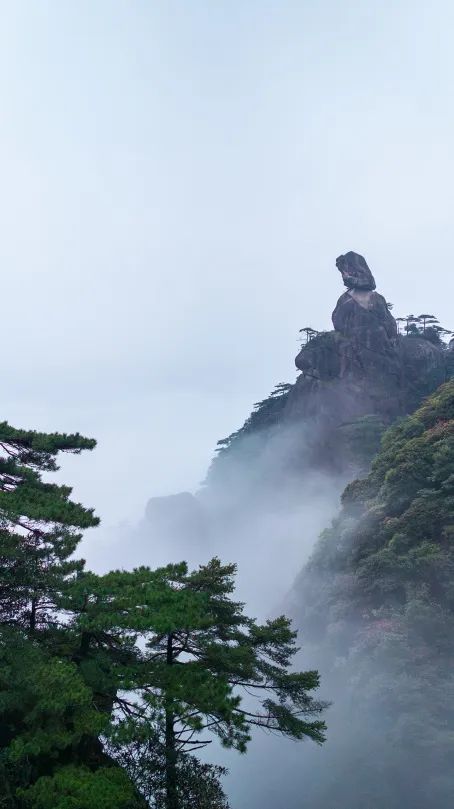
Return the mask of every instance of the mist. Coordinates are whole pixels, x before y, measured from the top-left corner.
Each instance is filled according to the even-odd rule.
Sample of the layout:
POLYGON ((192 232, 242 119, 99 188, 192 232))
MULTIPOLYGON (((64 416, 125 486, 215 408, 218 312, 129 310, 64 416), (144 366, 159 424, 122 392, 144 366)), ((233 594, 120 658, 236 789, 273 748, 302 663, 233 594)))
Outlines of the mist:
MULTIPOLYGON (((437 750, 428 746, 416 780, 413 769, 418 758, 408 734, 408 723, 417 733, 423 714, 419 693, 418 675, 403 651, 387 640, 375 647, 355 640, 359 622, 345 620, 334 614, 326 632, 318 631, 316 613, 332 600, 333 587, 348 601, 350 585, 341 571, 324 576, 306 566, 322 532, 340 512, 340 496, 347 483, 359 473, 353 467, 332 473, 313 462, 315 423, 297 421, 243 437, 232 452, 220 453, 199 490, 151 498, 136 520, 105 529, 94 553, 88 534, 83 547, 91 567, 101 572, 113 567, 128 568, 144 564, 152 567, 185 560, 191 569, 215 556, 238 565, 236 597, 245 602, 245 613, 262 620, 284 613, 292 617, 301 647, 294 664, 298 670, 318 669, 322 683, 316 698, 326 702, 327 741, 321 748, 308 741, 296 743, 256 729, 246 755, 224 750, 214 743, 200 754, 203 759, 229 768, 224 786, 233 809, 275 809, 284 805, 290 809, 350 809, 356 807, 363 809, 399 809, 403 805, 425 809, 434 797, 438 809, 450 809, 446 796, 451 777, 437 759, 437 750), (421 789, 421 773, 426 775, 426 789, 421 789)), ((409 626, 409 645, 414 630, 409 626)))
POLYGON ((329 325, 325 291, 333 285, 333 257, 352 245, 369 258, 397 311, 410 312, 422 303, 449 326, 454 281, 448 269, 451 255, 454 109, 451 100, 453 6, 447 1, 359 5, 354 1, 215 3, 193 0, 189 9, 177 3, 50 2, 2 4, 1 50, 0 206, 3 228, 0 250, 5 306, 2 319, 11 342, 2 359, 5 416, 14 424, 45 430, 78 431, 98 438, 97 452, 67 467, 78 499, 96 507, 106 527, 126 518, 135 522, 150 496, 197 489, 207 469, 216 441, 235 427, 274 380, 293 379, 297 330, 308 323, 321 330, 329 325), (122 470, 113 475, 120 445, 122 470), (135 469, 134 481, 129 481, 125 469, 135 469))
MULTIPOLYGON (((91 567, 101 573, 114 567, 129 568, 145 564, 154 567, 184 560, 193 569, 216 555, 224 562, 236 562, 237 570, 235 598, 245 602, 245 613, 262 621, 292 610, 291 592, 297 574, 303 568, 320 533, 338 510, 340 495, 347 481, 345 474, 331 474, 312 468, 305 456, 309 429, 300 423, 253 438, 255 462, 251 464, 251 442, 245 439, 232 458, 222 459, 214 482, 207 481, 194 495, 187 492, 151 499, 138 519, 111 527, 104 533, 94 552, 89 534, 82 545, 91 567), (298 469, 292 469, 292 459, 298 456, 298 469)), ((326 752, 310 742, 295 743, 266 732, 256 731, 246 755, 222 749, 214 741, 200 756, 205 760, 227 766, 229 774, 223 783, 233 809, 275 809, 279 806, 301 807, 301 789, 308 790, 307 781, 310 775, 314 792, 319 790, 313 778, 314 767, 326 766, 326 752)), ((303 669, 316 669, 320 655, 316 649, 307 647, 304 640, 304 627, 295 622, 302 648, 295 661, 295 667, 303 669)), ((316 807, 316 802, 303 804, 316 807)))
POLYGON ((233 459, 227 460, 214 484, 203 485, 193 494, 187 491, 151 498, 137 519, 98 529, 97 542, 93 543, 93 533, 87 534, 81 545, 82 553, 87 556, 91 567, 101 572, 113 567, 130 568, 144 564, 154 567, 185 560, 191 569, 217 556, 224 562, 234 562, 237 566, 237 596, 246 603, 249 614, 262 620, 282 605, 318 536, 338 509, 340 495, 348 479, 345 474, 324 472, 313 468, 304 459, 305 425, 298 424, 253 439, 256 461, 251 463, 249 443, 246 439, 233 459), (296 451, 299 458, 299 470, 292 470, 291 457, 296 451))
MULTIPOLYGON (((80 433, 98 439, 97 451, 63 460, 58 479, 74 486, 74 497, 100 514, 101 528, 86 532, 81 549, 89 567, 97 571, 187 560, 191 568, 215 555, 238 564, 238 596, 259 620, 283 611, 293 615, 302 646, 298 666, 321 669, 321 697, 334 702, 327 712, 328 740, 323 750, 257 733, 247 756, 215 752, 232 771, 226 783, 234 809, 338 809, 333 797, 342 778, 343 763, 363 741, 364 712, 353 721, 349 668, 331 637, 318 644, 307 637, 302 591, 293 586, 322 532, 336 513, 348 477, 303 465, 295 474, 285 466, 296 445, 304 460, 304 424, 266 443, 259 469, 260 485, 253 485, 249 460, 241 455, 217 488, 202 485, 218 439, 235 429, 276 380, 293 380, 298 330, 307 324, 321 330, 328 327, 336 275, 332 258, 353 246, 367 256, 396 312, 433 311, 452 328, 452 246, 454 105, 452 99, 454 5, 447 0, 383 3, 282 1, 136 3, 43 1, 38 4, 3 2, 1 31, 0 194, 4 348, 2 356, 3 417, 19 428, 80 433), (149 503, 185 492, 183 499, 149 503)), ((380 798, 364 794, 361 807, 381 809, 380 798)), ((367 723, 379 726, 380 711, 370 703, 367 723)), ((376 667, 377 678, 386 674, 386 657, 376 667)), ((343 808, 352 798, 344 781, 343 808)))

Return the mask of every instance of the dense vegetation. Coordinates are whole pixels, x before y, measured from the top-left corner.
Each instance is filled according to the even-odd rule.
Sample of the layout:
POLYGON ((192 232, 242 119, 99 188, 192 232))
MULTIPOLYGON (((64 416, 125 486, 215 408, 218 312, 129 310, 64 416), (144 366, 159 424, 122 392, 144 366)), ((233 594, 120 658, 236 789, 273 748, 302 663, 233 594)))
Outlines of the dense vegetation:
POLYGON ((343 511, 323 535, 299 584, 305 604, 301 621, 322 650, 324 670, 333 672, 327 686, 343 688, 342 701, 349 710, 336 719, 349 724, 350 734, 341 758, 332 772, 334 782, 327 780, 324 793, 314 807, 329 805, 335 793, 339 809, 351 806, 352 796, 362 795, 363 807, 436 806, 440 809, 452 807, 452 780, 449 763, 454 755, 454 675, 452 667, 454 632, 454 381, 450 381, 433 394, 415 413, 392 426, 383 437, 382 446, 367 477, 349 484, 343 496, 343 511))
POLYGON ((353 482, 346 489, 343 496, 343 511, 330 529, 324 533, 311 562, 311 569, 333 569, 346 575, 354 575, 348 609, 357 614, 359 607, 363 615, 373 614, 377 610, 404 607, 410 598, 423 598, 433 603, 434 599, 444 608, 454 609, 452 598, 453 546, 451 541, 454 534, 454 381, 449 381, 429 398, 415 413, 392 426, 384 435, 381 448, 367 477, 353 482))
POLYGON ((395 318, 400 332, 401 329, 405 335, 411 337, 421 337, 442 348, 446 347, 446 339, 450 337, 454 334, 450 329, 447 329, 440 324, 438 318, 431 314, 423 313, 417 316, 410 314, 404 317, 395 318))
POLYGON ((16 430, 5 423, 0 425, 0 803, 1 809, 140 809, 147 806, 169 809, 224 809, 227 805, 219 780, 223 769, 200 763, 193 753, 216 736, 223 745, 245 752, 255 725, 296 740, 308 737, 321 744, 325 727, 319 716, 324 707, 310 696, 318 686, 318 673, 290 671, 297 640, 288 620, 282 616, 261 626, 244 614, 243 605, 233 600, 235 565, 224 566, 216 559, 191 574, 184 563, 152 571, 147 567, 97 576, 85 570, 84 562, 73 557, 83 530, 99 523, 92 511, 70 500, 71 488, 50 483, 42 476, 57 469, 57 453, 94 449, 95 442, 76 435, 52 435, 16 430))

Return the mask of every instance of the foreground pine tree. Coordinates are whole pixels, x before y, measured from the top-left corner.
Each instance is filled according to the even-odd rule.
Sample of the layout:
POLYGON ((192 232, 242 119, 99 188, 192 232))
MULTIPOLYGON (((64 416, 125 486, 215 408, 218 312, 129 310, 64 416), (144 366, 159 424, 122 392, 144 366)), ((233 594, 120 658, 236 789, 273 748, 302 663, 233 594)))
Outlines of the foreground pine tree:
POLYGON ((78 454, 83 450, 92 450, 97 442, 78 435, 45 434, 14 429, 5 422, 0 424, 0 619, 2 623, 16 626, 32 632, 53 622, 66 582, 83 568, 83 562, 71 559, 81 537, 80 530, 97 525, 99 521, 90 510, 70 500, 71 488, 42 481, 42 474, 58 470, 56 459, 59 452, 78 454))
POLYGON ((99 524, 93 512, 70 500, 71 488, 43 481, 43 474, 58 470, 57 457, 60 452, 76 454, 94 448, 96 442, 78 435, 47 434, 15 429, 2 422, 0 428, 0 809, 101 809, 135 809, 144 806, 128 776, 105 755, 99 737, 109 725, 110 715, 99 710, 91 685, 85 679, 72 652, 73 642, 64 608, 70 585, 83 569, 83 562, 72 558, 83 529, 99 524))
MULTIPOLYGON (((119 572, 103 577, 80 577, 77 583, 80 612, 74 626, 85 636, 85 653, 92 662, 101 654, 108 657, 115 682, 115 717, 110 736, 110 749, 142 790, 148 787, 153 796, 151 805, 175 809, 196 805, 210 807, 223 803, 189 803, 187 773, 192 761, 190 754, 209 743, 211 734, 215 734, 224 746, 246 752, 252 726, 258 726, 296 740, 310 738, 318 743, 324 742, 325 724, 316 717, 324 708, 311 697, 311 692, 318 687, 319 679, 317 672, 289 672, 297 648, 295 635, 288 619, 282 617, 261 626, 243 614, 243 605, 233 600, 235 565, 224 566, 216 559, 189 575, 185 564, 154 571, 143 568, 130 573, 119 572)), ((196 764, 192 763, 193 782, 196 775, 196 764)))
POLYGON ((324 739, 324 724, 318 717, 323 708, 310 694, 318 687, 318 673, 289 671, 296 650, 295 634, 284 616, 261 626, 243 614, 243 605, 233 600, 235 565, 224 566, 216 559, 191 574, 184 563, 153 571, 147 567, 97 576, 84 570, 84 562, 73 557, 83 530, 99 523, 92 511, 70 500, 71 488, 46 482, 42 475, 57 470, 58 452, 77 453, 95 447, 95 441, 76 435, 46 434, 16 430, 3 422, 0 433, 0 809, 229 809, 220 781, 223 769, 200 762, 194 754, 214 733, 224 745, 245 752, 253 726, 259 726, 296 740, 308 737, 320 744, 324 739))

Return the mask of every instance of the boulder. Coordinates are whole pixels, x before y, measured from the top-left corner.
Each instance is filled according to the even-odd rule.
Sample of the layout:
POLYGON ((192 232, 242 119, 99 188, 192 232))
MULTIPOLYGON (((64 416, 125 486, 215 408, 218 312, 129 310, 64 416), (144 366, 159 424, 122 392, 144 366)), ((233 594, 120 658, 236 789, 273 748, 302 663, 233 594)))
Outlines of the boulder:
POLYGON ((354 289, 368 291, 374 290, 376 287, 375 280, 363 256, 352 251, 350 251, 344 255, 339 256, 336 260, 336 265, 342 275, 343 281, 345 285, 348 289, 354 289))
POLYGON ((367 342, 368 335, 373 334, 391 340, 397 337, 397 325, 389 309, 385 298, 375 291, 354 290, 346 292, 340 297, 332 316, 332 321, 335 329, 345 336, 350 337, 359 337, 363 342, 367 342))

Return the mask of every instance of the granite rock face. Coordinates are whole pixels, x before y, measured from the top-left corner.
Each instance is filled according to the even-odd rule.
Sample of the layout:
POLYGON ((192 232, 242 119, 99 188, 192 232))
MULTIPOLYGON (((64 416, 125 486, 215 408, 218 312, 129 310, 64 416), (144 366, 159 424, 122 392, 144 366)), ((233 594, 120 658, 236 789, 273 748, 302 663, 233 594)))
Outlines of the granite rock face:
POLYGON ((453 375, 449 365, 449 351, 443 350, 425 338, 399 336, 397 344, 401 373, 401 383, 404 393, 403 398, 404 414, 410 413, 417 408, 423 399, 435 390, 453 375))
POLYGON ((352 447, 372 446, 383 430, 397 418, 413 411, 424 398, 454 374, 454 341, 451 349, 442 349, 423 337, 398 335, 397 327, 385 297, 375 290, 375 280, 364 258, 352 250, 335 261, 346 288, 336 304, 332 317, 335 330, 319 333, 302 348, 295 361, 300 373, 294 385, 278 385, 268 398, 258 403, 242 427, 220 442, 203 487, 194 504, 189 494, 151 500, 147 510, 147 525, 171 544, 175 537, 190 536, 189 546, 205 537, 204 517, 196 506, 200 504, 214 512, 214 522, 228 523, 236 502, 264 502, 264 491, 270 508, 294 495, 296 504, 300 503, 302 483, 308 482, 308 473, 328 472, 344 483, 366 467, 363 454, 358 465, 352 447), (218 518, 223 509, 230 517, 218 518))
POLYGON ((384 379, 398 387, 402 371, 401 354, 398 347, 397 326, 384 297, 375 291, 375 281, 363 257, 350 251, 337 259, 336 264, 341 270, 344 283, 349 285, 348 289, 339 299, 332 316, 335 331, 322 333, 302 348, 295 361, 297 368, 303 372, 303 377, 322 380, 347 380, 356 390, 359 383, 366 380, 374 387, 379 386, 384 379))
POLYGON ((327 462, 342 458, 343 448, 339 443, 342 425, 367 416, 378 416, 386 424, 414 409, 423 398, 445 381, 447 376, 445 351, 422 338, 398 335, 397 326, 384 297, 375 290, 375 280, 364 258, 352 251, 337 259, 336 264, 348 289, 339 299, 332 316, 334 331, 319 334, 302 348, 295 361, 297 367, 302 373, 289 395, 284 416, 295 424, 310 421, 314 455, 319 455, 320 446, 331 448, 327 462))
POLYGON ((350 251, 344 255, 339 256, 336 260, 336 265, 342 275, 343 281, 346 287, 350 290, 356 289, 358 290, 371 291, 376 288, 375 280, 363 256, 352 251, 350 251))
POLYGON ((347 337, 358 337, 364 340, 371 334, 391 340, 397 338, 397 326, 384 297, 375 291, 358 290, 354 289, 346 292, 340 297, 332 316, 332 321, 335 329, 347 337))
MULTIPOLYGON (((397 418, 413 411, 423 399, 454 374, 454 347, 447 349, 435 345, 420 335, 399 336, 396 323, 385 298, 375 288, 375 279, 364 258, 351 251, 335 260, 347 288, 337 302, 332 317, 334 330, 316 334, 300 351, 295 361, 300 373, 295 383, 258 404, 241 429, 221 442, 222 449, 214 460, 207 477, 207 491, 232 489, 250 492, 252 481, 259 491, 266 481, 275 480, 277 467, 286 476, 298 481, 303 480, 308 469, 352 477, 359 473, 350 447, 373 446, 375 439, 373 433, 381 432, 397 418)), ((362 456, 359 471, 364 470, 364 456, 362 456)))

